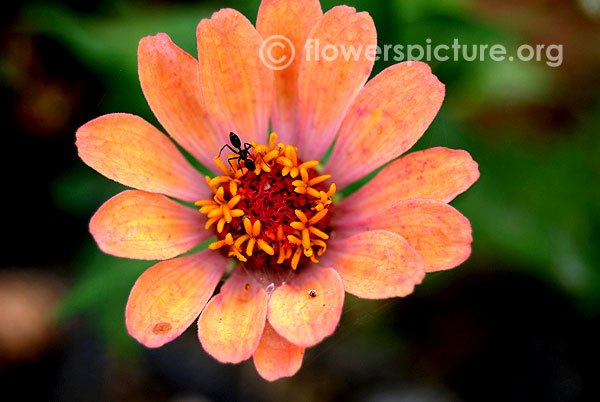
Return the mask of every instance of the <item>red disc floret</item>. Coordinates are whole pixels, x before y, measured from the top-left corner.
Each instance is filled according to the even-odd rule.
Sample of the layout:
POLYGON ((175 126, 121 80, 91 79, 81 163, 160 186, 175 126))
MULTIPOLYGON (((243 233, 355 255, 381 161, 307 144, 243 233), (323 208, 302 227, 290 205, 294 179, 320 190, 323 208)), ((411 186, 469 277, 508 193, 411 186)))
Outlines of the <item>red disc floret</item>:
MULTIPOLYGON (((264 253, 256 253, 243 264, 253 270, 269 267, 269 269, 290 269, 287 265, 276 264, 280 247, 291 248, 295 247, 287 239, 287 235, 291 235, 296 231, 289 224, 297 220, 295 210, 300 209, 309 219, 318 212, 311 208, 312 202, 312 197, 306 194, 295 193, 292 183, 295 179, 281 174, 282 166, 276 165, 270 172, 263 172, 258 176, 253 172, 249 172, 239 179, 237 194, 242 196, 241 200, 235 207, 247 212, 243 217, 233 218, 233 222, 220 233, 215 229, 215 234, 219 240, 225 239, 226 235, 230 232, 234 239, 245 233, 243 222, 244 218, 249 218, 252 224, 258 219, 262 225, 262 235, 274 241, 271 244, 275 251, 274 257, 264 253), (285 240, 281 242, 276 242, 278 231, 282 231, 285 240)), ((329 233, 328 224, 331 218, 332 206, 329 206, 330 213, 314 226, 326 233, 329 233)), ((229 185, 223 184, 226 199, 230 199, 229 185)), ((308 171, 310 180, 318 175, 313 168, 308 171)), ((318 190, 326 191, 326 186, 322 182, 314 187, 318 190)), ((300 261, 300 266, 309 261, 305 256, 300 261)), ((222 249, 223 254, 227 254, 227 250, 222 249)))
MULTIPOLYGON (((254 273, 265 273, 269 280, 274 281, 277 273, 288 273, 305 265, 310 261, 315 262, 326 250, 326 241, 329 237, 329 224, 333 207, 332 198, 336 189, 334 184, 324 185, 331 175, 319 175, 315 169, 319 161, 302 162, 297 156, 297 147, 276 143, 277 135, 271 134, 268 145, 258 145, 252 142, 252 153, 247 155, 248 160, 252 157, 251 171, 247 169, 247 160, 241 161, 241 166, 226 165, 217 156, 214 161, 224 174, 213 178, 205 177, 214 194, 213 199, 196 201, 200 212, 207 214, 206 228, 214 231, 218 240, 210 244, 209 248, 235 258, 248 270, 254 273)), ((229 159, 236 157, 228 154, 229 159)))

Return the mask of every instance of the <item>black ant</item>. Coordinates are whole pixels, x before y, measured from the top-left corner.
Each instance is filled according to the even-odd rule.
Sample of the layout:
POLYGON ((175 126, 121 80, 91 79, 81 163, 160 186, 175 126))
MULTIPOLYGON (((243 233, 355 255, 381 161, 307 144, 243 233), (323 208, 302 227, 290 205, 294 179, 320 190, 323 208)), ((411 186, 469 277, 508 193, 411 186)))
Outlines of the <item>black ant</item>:
POLYGON ((233 169, 231 162, 233 160, 237 160, 238 166, 241 171, 240 159, 244 162, 245 167, 250 171, 255 170, 256 166, 252 158, 250 158, 250 153, 248 152, 252 149, 252 145, 248 143, 244 143, 243 147, 239 137, 234 133, 230 131, 229 138, 231 145, 225 144, 221 149, 219 153, 220 158, 221 153, 226 147, 237 155, 228 159, 228 162, 233 169))

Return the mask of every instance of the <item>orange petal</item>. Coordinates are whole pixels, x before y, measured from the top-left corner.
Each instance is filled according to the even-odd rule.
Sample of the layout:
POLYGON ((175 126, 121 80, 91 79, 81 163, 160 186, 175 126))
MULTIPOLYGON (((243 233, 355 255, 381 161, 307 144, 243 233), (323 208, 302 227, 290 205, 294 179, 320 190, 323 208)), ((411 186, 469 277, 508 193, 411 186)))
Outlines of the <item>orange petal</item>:
POLYGON ((204 230, 204 218, 196 210, 184 206, 162 195, 135 190, 128 190, 122 192, 105 202, 93 216, 90 222, 90 231, 101 249, 106 253, 121 257, 138 259, 157 260, 170 258, 186 252, 212 235, 209 231, 204 230))
POLYGON ((278 334, 267 321, 259 344, 253 355, 254 364, 259 374, 265 379, 269 381, 274 381, 280 378, 293 376, 301 367, 305 348, 292 344, 278 334))
POLYGON ((299 74, 299 142, 304 153, 300 156, 304 159, 320 159, 333 141, 346 111, 370 75, 374 62, 375 53, 369 53, 377 45, 375 25, 367 12, 356 13, 356 9, 345 6, 337 6, 325 13, 311 31, 303 51, 299 74), (332 58, 337 49, 338 57, 332 58))
POLYGON ((378 299, 393 297, 403 297, 413 292, 415 284, 420 284, 425 275, 425 265, 422 258, 401 235, 381 230, 360 233, 345 239, 331 242, 327 252, 321 259, 322 263, 333 266, 342 278, 346 291, 361 298, 378 299))
POLYGON ((222 363, 238 363, 249 358, 255 351, 262 335, 265 324, 267 308, 267 296, 265 291, 249 276, 238 269, 226 282, 221 289, 220 293, 211 299, 202 313, 198 322, 198 334, 204 350, 222 363))
POLYGON ((226 141, 225 137, 219 138, 211 124, 202 102, 197 60, 172 42, 168 35, 160 33, 154 36, 145 37, 140 41, 138 49, 138 67, 141 86, 145 96, 152 110, 159 121, 173 139, 206 166, 212 167, 215 154, 226 141))
POLYGON ((295 133, 298 122, 298 75, 302 53, 307 38, 313 26, 322 15, 321 7, 318 0, 290 0, 286 1, 274 0, 263 0, 260 5, 257 18, 257 29, 266 41, 263 48, 263 57, 267 60, 276 61, 282 59, 281 63, 274 64, 274 84, 275 94, 273 107, 272 124, 273 131, 277 133, 280 141, 287 144, 296 144, 295 133), (289 63, 286 68, 281 67, 289 63))
POLYGON ((366 175, 411 148, 427 129, 440 109, 446 89, 433 74, 427 64, 419 62, 404 62, 389 67, 372 79, 360 92, 349 109, 338 136, 335 148, 325 169, 335 177, 336 183, 340 188, 366 175))
POLYGON ((261 36, 247 19, 237 11, 230 9, 222 9, 209 19, 202 19, 197 28, 197 36, 201 86, 208 112, 219 122, 222 135, 228 135, 229 131, 235 131, 245 143, 251 140, 261 141, 267 139, 269 118, 271 110, 273 91, 273 72, 259 59, 259 50, 262 43, 261 36))
POLYGON ((457 196, 468 189, 479 177, 478 165, 466 151, 438 147, 412 153, 400 158, 384 168, 374 178, 358 191, 340 203, 341 210, 351 210, 354 216, 367 214, 371 211, 380 210, 390 206, 398 201, 414 198, 426 198, 449 202, 457 196))
POLYGON ((273 293, 269 302, 269 310, 268 315, 270 323, 276 331, 290 342, 300 346, 309 347, 318 343, 327 336, 333 333, 340 319, 344 298, 344 288, 340 277, 335 270, 328 268, 319 268, 315 266, 310 266, 303 268, 286 283, 277 288, 273 293))
POLYGON ((425 199, 412 199, 399 202, 388 208, 376 211, 371 217, 359 219, 353 222, 346 221, 338 222, 340 234, 348 229, 352 231, 387 230, 398 234, 405 238, 414 250, 418 252, 424 260, 427 272, 450 269, 459 265, 470 256, 472 239, 470 222, 454 208, 440 201, 425 199))
POLYGON ((205 184, 205 179, 187 161, 168 138, 140 117, 129 114, 116 113, 99 117, 83 125, 76 133, 79 156, 88 165, 107 177, 128 186, 147 191, 161 193, 191 202, 209 197, 210 189, 205 184))
POLYGON ((179 336, 196 318, 212 294, 222 275, 226 266, 227 260, 216 253, 205 251, 194 255, 161 262, 149 268, 139 277, 131 291, 126 309, 126 324, 129 334, 147 347, 159 347, 179 336))

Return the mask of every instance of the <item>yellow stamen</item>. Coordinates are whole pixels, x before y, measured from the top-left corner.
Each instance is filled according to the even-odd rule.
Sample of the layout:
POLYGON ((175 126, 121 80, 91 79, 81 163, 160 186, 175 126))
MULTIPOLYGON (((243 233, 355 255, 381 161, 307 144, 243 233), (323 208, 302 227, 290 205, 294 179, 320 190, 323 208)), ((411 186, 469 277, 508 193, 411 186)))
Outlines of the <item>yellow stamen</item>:
POLYGON ((205 224, 205 229, 207 230, 220 218, 211 218, 210 220, 209 218, 205 224))
POLYGON ((218 233, 222 233, 224 226, 226 222, 226 217, 225 219, 224 217, 220 219, 217 224, 217 231, 218 233))
POLYGON ((223 215, 223 211, 222 208, 217 208, 210 211, 207 216, 209 219, 219 217, 223 215))
POLYGON ((225 175, 230 175, 230 170, 225 163, 223 163, 219 156, 217 156, 213 159, 215 163, 219 168, 225 175))
POLYGON ((289 167, 293 167, 293 162, 289 159, 288 158, 283 156, 280 156, 276 159, 277 163, 278 163, 284 166, 289 167))
POLYGON ((237 195, 231 199, 227 202, 227 207, 229 208, 233 208, 241 200, 241 196, 239 195, 237 195))
POLYGON ((283 247, 280 247, 279 252, 279 256, 277 260, 277 264, 282 264, 285 260, 285 252, 283 247))
POLYGON ((327 175, 321 175, 313 178, 308 181, 308 186, 312 187, 313 186, 317 184, 321 183, 327 180, 332 177, 330 174, 325 174, 327 175))
POLYGON ((242 255, 239 250, 239 246, 236 246, 237 242, 238 239, 237 238, 233 246, 231 246, 229 251, 228 256, 235 256, 239 261, 243 262, 247 262, 247 258, 242 255))
POLYGON ((312 225, 309 229, 311 233, 312 233, 321 238, 325 240, 329 239, 329 235, 328 235, 322 231, 317 228, 313 226, 312 225))
POLYGON ((312 196, 315 198, 320 198, 320 192, 315 189, 311 187, 308 187, 306 190, 306 192, 307 194, 312 196))
POLYGON ((307 228, 303 228, 305 229, 302 229, 302 244, 305 249, 311 248, 310 247, 310 234, 308 229, 307 228))
POLYGON ((235 210, 231 210, 231 216, 234 218, 240 217, 245 215, 245 212, 243 210, 239 209, 233 209, 235 210))
POLYGON ((248 239, 250 238, 250 236, 246 234, 241 236, 236 239, 234 245, 236 248, 240 248, 243 243, 248 239))
POLYGON ((238 182, 237 180, 233 180, 229 182, 230 193, 234 196, 238 195, 237 194, 238 186, 238 182))
POLYGON ((257 175, 259 175, 261 170, 267 173, 271 172, 271 168, 269 164, 263 160, 261 160, 257 165, 257 169, 255 170, 259 171, 254 173, 257 175))
POLYGON ((301 210, 297 209, 294 211, 296 216, 297 216, 300 221, 300 222, 304 223, 304 224, 308 222, 308 218, 306 216, 301 210))
POLYGON ((209 185, 210 186, 216 186, 219 184, 231 181, 231 177, 227 176, 217 176, 210 180, 209 185))
POLYGON ((274 249, 266 242, 262 239, 259 238, 257 241, 257 244, 259 247, 261 249, 266 253, 272 256, 273 255, 275 254, 274 249))
POLYGON ((204 206, 209 205, 213 205, 216 203, 212 200, 198 200, 200 201, 196 201, 194 205, 197 206, 204 206))
POLYGON ((299 169, 303 169, 301 168, 307 169, 314 168, 319 165, 319 161, 313 160, 302 163, 298 167, 299 169))
POLYGON ((288 235, 287 238, 289 242, 296 245, 300 245, 302 244, 302 240, 293 235, 288 235))
POLYGON ((212 191, 216 193, 217 192, 217 188, 216 187, 211 185, 210 183, 211 179, 209 176, 205 176, 205 180, 207 184, 211 189, 212 191))
POLYGON ((247 246, 246 253, 248 256, 252 256, 253 249, 256 242, 256 238, 252 237, 251 237, 248 242, 247 246))
POLYGON ((303 168, 300 168, 300 171, 302 179, 303 182, 308 183, 309 180, 308 173, 307 169, 303 168))
POLYGON ((271 150, 275 149, 277 142, 277 134, 273 132, 273 133, 270 134, 268 144, 269 150, 271 150))
POLYGON ((296 222, 291 222, 290 225, 293 228, 297 230, 303 230, 305 228, 305 224, 304 223, 295 221, 296 222))
POLYGON ((224 217, 227 223, 231 223, 232 222, 232 218, 230 210, 228 206, 227 205, 223 205, 222 208, 224 217))
POLYGON ((290 145, 286 145, 284 153, 287 159, 291 160, 293 166, 297 166, 297 155, 296 157, 297 148, 294 147, 290 145))
POLYGON ((219 208, 218 206, 214 205, 206 205, 199 209, 199 212, 202 213, 206 214, 215 209, 215 208, 219 208))
POLYGON ((326 194, 328 197, 332 197, 335 193, 336 191, 336 187, 335 183, 332 183, 329 190, 326 194))
POLYGON ((215 201, 218 202, 223 202, 224 200, 224 189, 223 187, 219 187, 215 193, 216 193, 214 197, 215 201))
POLYGON ((266 154, 263 158, 263 160, 267 163, 276 158, 280 155, 279 150, 275 149, 266 154))
POLYGON ((318 222, 328 213, 328 209, 323 209, 325 210, 320 211, 312 217, 310 218, 308 223, 311 225, 313 225, 318 222))
POLYGON ((243 221, 243 224, 247 234, 251 236, 252 234, 252 226, 250 221, 249 218, 245 218, 243 221))
POLYGON ((311 242, 314 246, 320 247, 319 248, 318 252, 317 250, 317 255, 320 256, 325 252, 327 247, 325 242, 323 240, 317 239, 311 240, 311 242))
POLYGON ((233 245, 233 239, 232 234, 228 233, 225 238, 226 239, 216 241, 216 242, 211 243, 208 247, 209 249, 214 250, 218 249, 225 245, 233 245))
POLYGON ((298 266, 299 261, 302 254, 302 249, 301 247, 297 247, 292 258, 291 262, 291 266, 293 270, 296 270, 298 266))
POLYGON ((261 223, 258 219, 254 222, 252 234, 254 236, 252 237, 257 237, 260 235, 261 223))

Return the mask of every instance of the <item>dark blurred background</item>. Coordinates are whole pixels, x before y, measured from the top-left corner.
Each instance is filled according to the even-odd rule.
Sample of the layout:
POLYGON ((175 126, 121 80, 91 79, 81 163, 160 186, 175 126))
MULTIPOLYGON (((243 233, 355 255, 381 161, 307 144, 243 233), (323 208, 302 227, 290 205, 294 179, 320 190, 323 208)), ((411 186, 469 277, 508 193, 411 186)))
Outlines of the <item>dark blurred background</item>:
MULTIPOLYGON (((126 334, 123 312, 128 293, 138 275, 151 263, 120 259, 101 254, 87 230, 88 220, 100 204, 122 188, 93 171, 78 159, 74 143, 75 129, 94 117, 111 112, 131 112, 158 125, 143 97, 137 77, 136 52, 140 37, 166 31, 177 44, 196 56, 195 27, 200 19, 223 7, 235 7, 255 22, 259 1, 132 2, 117 1, 17 2, 3 8, 0 31, 0 78, 2 137, 2 252, 0 256, 0 389, 8 400, 101 401, 501 401, 599 401, 600 223, 600 79, 600 0, 401 0, 345 2, 373 15, 380 44, 451 44, 455 37, 465 44, 504 44, 511 54, 520 44, 563 44, 564 62, 555 68, 542 61, 519 62, 465 61, 430 62, 435 74, 446 84, 446 99, 440 113, 416 148, 443 146, 468 150, 480 166, 481 180, 452 203, 472 221, 474 240, 472 257, 457 269, 428 276, 411 297, 371 302, 348 297, 339 329, 324 342, 307 351, 302 369, 295 377, 268 384, 257 375, 250 361, 236 366, 220 364, 204 353, 195 335, 195 324, 181 338, 157 350, 144 349, 126 334)), ((322 0, 324 11, 341 3, 322 0)), ((378 61, 374 74, 393 62, 378 61)))

